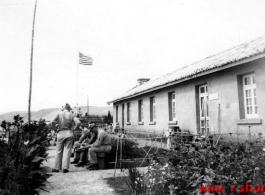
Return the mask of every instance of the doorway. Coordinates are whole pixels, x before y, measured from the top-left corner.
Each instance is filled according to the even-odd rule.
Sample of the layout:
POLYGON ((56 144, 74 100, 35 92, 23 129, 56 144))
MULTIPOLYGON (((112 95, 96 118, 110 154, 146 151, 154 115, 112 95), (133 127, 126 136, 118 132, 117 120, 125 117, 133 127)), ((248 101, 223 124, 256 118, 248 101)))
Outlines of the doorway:
POLYGON ((199 86, 199 132, 204 135, 208 134, 209 132, 209 115, 208 98, 208 88, 206 83, 205 85, 203 85, 199 86))

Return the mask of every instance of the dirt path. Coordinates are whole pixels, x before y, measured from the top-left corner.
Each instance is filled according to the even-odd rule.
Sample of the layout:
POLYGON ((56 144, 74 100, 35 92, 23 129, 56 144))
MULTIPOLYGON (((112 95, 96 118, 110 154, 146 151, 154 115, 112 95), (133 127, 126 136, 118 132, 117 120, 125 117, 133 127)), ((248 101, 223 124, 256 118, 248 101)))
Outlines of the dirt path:
MULTIPOLYGON (((115 195, 115 191, 106 184, 104 178, 113 177, 114 175, 114 169, 105 170, 89 171, 82 167, 78 168, 71 165, 69 173, 52 173, 53 175, 47 180, 51 183, 49 184, 44 189, 50 192, 40 191, 40 195, 115 195)), ((45 166, 53 167, 55 158, 55 147, 49 147, 48 152, 49 154, 47 162, 45 162, 45 166)), ((123 176, 119 169, 116 172, 116 176, 123 176)))

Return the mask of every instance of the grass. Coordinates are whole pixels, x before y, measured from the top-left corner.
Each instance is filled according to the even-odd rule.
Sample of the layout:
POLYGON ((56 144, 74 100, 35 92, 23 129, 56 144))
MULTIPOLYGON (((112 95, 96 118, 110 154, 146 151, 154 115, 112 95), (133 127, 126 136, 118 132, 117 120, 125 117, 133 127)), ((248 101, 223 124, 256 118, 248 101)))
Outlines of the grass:
POLYGON ((127 184, 127 183, 129 180, 130 179, 126 176, 121 176, 123 177, 115 177, 107 178, 103 179, 106 180, 108 185, 115 190, 115 194, 120 195, 132 195, 131 190, 127 184))

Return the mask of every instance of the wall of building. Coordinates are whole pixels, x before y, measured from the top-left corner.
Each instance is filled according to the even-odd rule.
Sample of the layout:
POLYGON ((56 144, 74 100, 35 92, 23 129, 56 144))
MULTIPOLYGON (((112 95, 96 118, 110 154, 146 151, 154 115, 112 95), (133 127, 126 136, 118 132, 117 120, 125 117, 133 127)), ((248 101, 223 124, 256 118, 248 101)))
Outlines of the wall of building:
MULTIPOLYGON (((264 122, 265 120, 265 103, 263 100, 265 96, 265 60, 264 58, 241 65, 196 78, 168 87, 161 89, 123 101, 118 102, 113 104, 114 112, 112 113, 116 113, 116 105, 119 105, 119 113, 118 120, 121 127, 122 116, 121 112, 123 103, 125 106, 125 110, 124 114, 125 122, 125 129, 129 129, 141 131, 152 131, 161 132, 168 129, 169 125, 168 93, 174 91, 176 95, 176 116, 179 128, 189 130, 193 133, 196 133, 198 128, 196 110, 196 86, 207 84, 208 86, 208 94, 218 93, 218 99, 208 101, 209 108, 210 128, 211 133, 217 133, 222 131, 223 134, 234 133, 245 134, 249 133, 249 126, 251 126, 251 132, 256 134, 261 133, 265 134, 264 122), (262 124, 251 124, 239 125, 240 119, 240 106, 239 104, 240 96, 238 92, 239 85, 238 80, 238 76, 250 73, 254 72, 257 86, 258 118, 262 120, 262 124), (150 125, 150 97, 155 96, 156 104, 156 125, 150 125), (138 100, 143 99, 144 109, 144 125, 138 125, 138 100), (131 125, 126 125, 127 117, 127 103, 131 102, 131 125)), ((114 123, 116 120, 116 114, 114 114, 114 123)))

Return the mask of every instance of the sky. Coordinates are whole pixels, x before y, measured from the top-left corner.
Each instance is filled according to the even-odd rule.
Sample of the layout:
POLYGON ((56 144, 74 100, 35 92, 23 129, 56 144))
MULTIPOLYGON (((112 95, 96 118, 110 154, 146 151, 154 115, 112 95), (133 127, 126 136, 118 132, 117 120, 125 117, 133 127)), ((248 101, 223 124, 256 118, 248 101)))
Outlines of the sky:
MULTIPOLYGON (((265 0, 133 0, 39 0, 37 6, 35 25, 33 63, 33 75, 31 109, 33 111, 48 108, 59 108, 67 102, 73 106, 77 104, 86 106, 89 95, 89 106, 107 106, 107 102, 129 90, 135 86, 138 78, 147 78, 154 79, 209 56, 258 37, 265 35, 265 0), (93 58, 93 66, 78 65, 78 51, 93 58)), ((30 71, 30 61, 33 15, 35 0, 0 0, 0 77, 1 81, 0 88, 0 113, 14 111, 27 111, 28 107, 30 71)))

